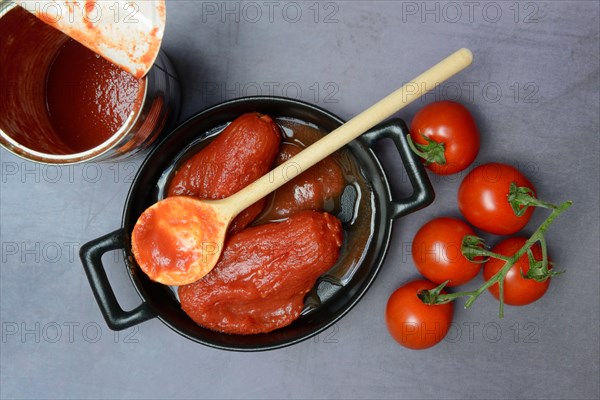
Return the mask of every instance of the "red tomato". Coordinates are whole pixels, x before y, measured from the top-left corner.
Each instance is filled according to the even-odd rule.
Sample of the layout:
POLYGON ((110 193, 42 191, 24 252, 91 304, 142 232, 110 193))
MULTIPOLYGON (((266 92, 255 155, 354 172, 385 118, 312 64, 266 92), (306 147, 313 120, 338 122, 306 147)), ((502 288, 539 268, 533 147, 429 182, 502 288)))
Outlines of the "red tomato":
POLYGON ((468 222, 478 228, 497 235, 507 235, 516 233, 528 223, 533 213, 533 207, 531 207, 520 217, 516 215, 508 201, 508 197, 510 186, 513 182, 520 187, 525 186, 535 192, 533 186, 529 180, 514 167, 500 163, 488 163, 473 169, 463 180, 458 191, 458 205, 461 212, 468 222))
MULTIPOLYGON (((523 254, 510 269, 504 279, 504 303, 516 306, 527 305, 541 298, 546 292, 550 283, 550 277, 543 282, 539 282, 533 279, 527 279, 521 276, 521 272, 525 275, 529 270, 529 262, 527 254, 523 254)), ((501 255, 510 256, 514 255, 526 242, 528 238, 520 237, 511 237, 501 242, 492 249, 493 252, 501 255)), ((504 261, 492 258, 484 265, 484 279, 487 281, 505 265, 504 261)), ((536 243, 531 249, 536 260, 542 260, 542 254, 540 246, 536 243)), ((499 300, 499 288, 498 284, 494 284, 488 289, 495 298, 499 300)))
POLYGON ((404 285, 395 291, 388 300, 385 313, 386 324, 391 335, 400 345, 412 349, 423 349, 431 347, 440 342, 448 332, 453 316, 453 307, 451 303, 436 305, 428 305, 422 302, 417 296, 420 291, 432 289, 438 286, 426 280, 415 280, 404 285))
POLYGON ((446 163, 442 165, 433 159, 427 167, 435 173, 441 175, 449 175, 464 170, 475 160, 480 148, 480 139, 477 126, 474 119, 466 107, 458 103, 450 101, 438 101, 430 104, 421 109, 413 118, 410 129, 410 134, 415 144, 427 145, 428 141, 423 136, 438 143, 444 143, 443 155, 446 163))
POLYGON ((481 264, 469 261, 461 252, 462 239, 467 235, 476 235, 470 226, 461 220, 447 217, 441 217, 432 220, 425 224, 415 235, 412 245, 412 256, 416 267, 421 274, 433 283, 440 284, 450 279, 447 286, 451 287, 463 284, 473 279, 480 272, 481 264))

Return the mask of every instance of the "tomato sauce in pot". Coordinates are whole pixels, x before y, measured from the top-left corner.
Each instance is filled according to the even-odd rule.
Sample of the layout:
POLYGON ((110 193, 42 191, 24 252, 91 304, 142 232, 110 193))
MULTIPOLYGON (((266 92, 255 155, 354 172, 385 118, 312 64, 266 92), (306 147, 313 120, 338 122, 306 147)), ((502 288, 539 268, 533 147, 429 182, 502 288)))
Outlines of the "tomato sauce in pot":
MULTIPOLYGON (((283 327, 324 304, 350 281, 360 266, 373 234, 373 194, 349 150, 342 149, 289 182, 267 197, 263 211, 248 228, 229 235, 222 257, 216 267, 202 279, 189 285, 172 288, 184 311, 197 323, 206 328, 226 333, 247 334, 266 332, 283 327)), ((220 139, 211 141, 202 136, 178 155, 173 166, 163 173, 157 188, 158 200, 174 194, 173 190, 189 179, 180 179, 193 161, 210 160, 215 147, 210 144, 226 141, 220 134, 233 135, 227 127, 235 126, 235 122, 206 133, 220 139), (203 149, 211 150, 201 156, 203 149)), ((281 163, 322 137, 325 133, 314 126, 295 119, 277 118, 276 122, 281 128, 281 146, 273 164, 281 163)), ((241 136, 231 146, 242 146, 249 138, 241 136)), ((239 157, 228 157, 227 161, 234 164, 239 157)), ((207 166, 200 166, 197 171, 205 170, 207 166)), ((239 179, 229 175, 228 179, 239 179)))
POLYGON ((179 287, 178 291, 182 308, 195 322, 209 329, 234 334, 248 334, 265 333, 290 324, 301 314, 304 306, 304 298, 313 286, 318 277, 328 270, 337 261, 342 240, 340 220, 330 214, 313 211, 303 211, 282 222, 266 224, 246 229, 232 236, 226 245, 221 258, 213 270, 203 278, 191 284, 179 287))
MULTIPOLYGON (((372 237, 374 231, 373 220, 373 194, 369 184, 363 177, 363 173, 349 150, 342 148, 304 173, 280 188, 267 197, 267 205, 263 213, 255 220, 254 225, 283 220, 294 213, 309 209, 324 211, 336 216, 342 221, 344 232, 344 240, 340 252, 343 256, 343 262, 339 262, 321 277, 323 291, 319 297, 314 293, 309 294, 306 299, 307 309, 313 304, 317 305, 328 298, 327 293, 334 293, 338 287, 342 287, 350 281, 363 261, 365 250, 372 237)), ((327 133, 317 127, 300 120, 288 118, 280 118, 276 120, 282 129, 283 138, 280 153, 275 163, 281 162, 282 157, 286 158, 286 147, 294 147, 293 153, 303 150, 321 138, 327 133)))
MULTIPOLYGON (((254 224, 279 221, 283 220, 301 211, 312 210, 325 211, 336 214, 339 210, 339 199, 348 182, 339 160, 339 154, 337 153, 326 158, 317 164, 272 193, 267 199, 268 206, 261 216, 256 220, 254 224)), ((323 136, 315 129, 306 125, 291 121, 278 121, 283 129, 284 138, 278 155, 274 162, 274 166, 281 165, 323 136)), ((288 168, 295 169, 293 162, 288 168)))

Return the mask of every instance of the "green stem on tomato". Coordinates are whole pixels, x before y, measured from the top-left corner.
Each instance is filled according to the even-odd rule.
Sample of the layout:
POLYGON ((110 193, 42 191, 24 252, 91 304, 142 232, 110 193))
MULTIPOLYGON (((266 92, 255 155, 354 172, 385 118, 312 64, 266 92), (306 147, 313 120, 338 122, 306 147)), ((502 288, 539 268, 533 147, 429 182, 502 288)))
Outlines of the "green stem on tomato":
POLYGON ((503 318, 504 314, 504 276, 498 281, 499 291, 499 318, 503 318))
POLYGON ((476 263, 483 263, 487 262, 491 258, 496 258, 504 261, 508 261, 510 259, 508 257, 489 251, 486 247, 484 239, 479 237, 470 235, 465 235, 462 241, 461 248, 461 253, 470 261, 476 263))
POLYGON ((547 248, 547 244, 546 240, 544 236, 543 235, 540 239, 540 245, 542 253, 542 267, 547 270, 548 268, 548 261, 547 248))
POLYGON ((445 146, 443 142, 437 142, 421 133, 421 135, 427 143, 426 145, 414 142, 410 134, 407 137, 407 141, 409 146, 414 153, 421 158, 425 160, 425 166, 434 163, 441 165, 446 165, 445 150, 445 146))
POLYGON ((520 187, 514 182, 512 182, 509 189, 508 201, 515 214, 518 216, 522 216, 529 207, 540 207, 554 210, 558 208, 556 205, 537 199, 532 189, 525 187, 520 187))
MULTIPOLYGON (((478 241, 480 247, 469 247, 469 257, 476 257, 480 256, 497 258, 505 262, 504 266, 488 280, 476 290, 444 294, 424 293, 436 291, 439 293, 438 288, 428 291, 424 291, 418 296, 427 304, 444 304, 461 297, 467 297, 464 308, 469 308, 482 293, 494 284, 499 284, 500 298, 499 317, 503 319, 504 313, 504 304, 503 285, 505 276, 518 259, 525 254, 536 242, 540 241, 542 245, 542 250, 544 255, 545 240, 544 234, 556 218, 573 205, 572 201, 567 201, 558 206, 551 207, 553 211, 531 236, 521 248, 513 255, 509 257, 494 253, 482 247, 483 240, 475 237, 478 241)), ((548 273, 548 275, 555 275, 558 273, 548 273)), ((463 244, 468 240, 465 236, 463 244)), ((547 264, 547 255, 545 259, 547 264)), ((446 285, 446 281, 442 287, 446 285)))
POLYGON ((550 269, 551 263, 548 258, 547 253, 547 244, 544 236, 539 240, 542 253, 542 260, 540 261, 536 260, 531 249, 531 248, 527 250, 527 254, 529 259, 529 269, 525 275, 521 270, 521 276, 526 279, 533 279, 539 282, 544 282, 549 278, 553 276, 559 275, 563 273, 563 271, 559 272, 550 269))

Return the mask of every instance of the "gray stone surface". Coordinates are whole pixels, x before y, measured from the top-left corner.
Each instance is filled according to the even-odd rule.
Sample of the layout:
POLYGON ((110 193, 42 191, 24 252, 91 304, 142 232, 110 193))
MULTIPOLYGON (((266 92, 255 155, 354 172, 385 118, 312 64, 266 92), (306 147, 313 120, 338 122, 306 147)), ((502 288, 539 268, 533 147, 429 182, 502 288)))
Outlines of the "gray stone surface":
MULTIPOLYGON (((457 306, 452 337, 428 351, 409 351, 397 345, 388 334, 382 317, 386 301, 394 289, 417 275, 406 249, 418 228, 435 215, 457 215, 456 192, 461 177, 432 177, 438 197, 431 207, 396 222, 389 255, 376 282, 357 307, 326 333, 291 347, 264 353, 241 354, 216 350, 185 340, 156 319, 117 334, 106 328, 76 254, 83 243, 118 228, 130 180, 144 156, 116 163, 91 164, 57 169, 30 164, 0 149, 2 171, 0 205, 2 258, 0 292, 0 316, 2 324, 0 394, 2 398, 451 398, 599 398, 599 3, 594 1, 510 2, 409 2, 403 1, 255 2, 241 3, 170 1, 164 48, 176 66, 183 84, 183 119, 205 107, 230 98, 259 92, 301 98, 349 118, 459 47, 470 47, 475 55, 474 65, 437 91, 397 114, 408 121, 426 103, 441 98, 459 98, 475 114, 482 132, 482 150, 476 162, 503 161, 518 165, 530 176, 542 198, 555 202, 572 199, 576 205, 550 229, 547 238, 556 267, 568 272, 553 281, 545 298, 526 308, 507 307, 505 319, 497 319, 497 302, 486 294, 468 311, 457 306)), ((124 309, 140 302, 117 255, 105 256, 111 282, 124 309)), ((389 172, 401 169, 395 152, 382 145, 377 150, 389 172)), ((406 193, 405 179, 394 171, 395 193, 406 193)), ((527 232, 544 219, 545 211, 537 211, 527 232)))

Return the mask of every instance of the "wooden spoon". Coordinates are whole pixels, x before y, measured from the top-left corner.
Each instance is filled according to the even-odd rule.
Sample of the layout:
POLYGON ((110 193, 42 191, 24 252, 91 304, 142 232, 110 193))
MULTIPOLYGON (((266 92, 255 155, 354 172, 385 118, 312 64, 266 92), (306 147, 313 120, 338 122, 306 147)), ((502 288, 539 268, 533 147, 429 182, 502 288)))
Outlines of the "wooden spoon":
POLYGON ((470 65, 472 61, 472 52, 467 49, 460 49, 445 59, 307 148, 289 160, 230 197, 219 200, 204 200, 183 196, 170 197, 156 203, 143 212, 136 223, 132 235, 132 251, 139 266, 152 280, 168 285, 181 285, 193 283, 211 271, 219 259, 229 224, 243 210, 297 176, 424 94, 470 65))

